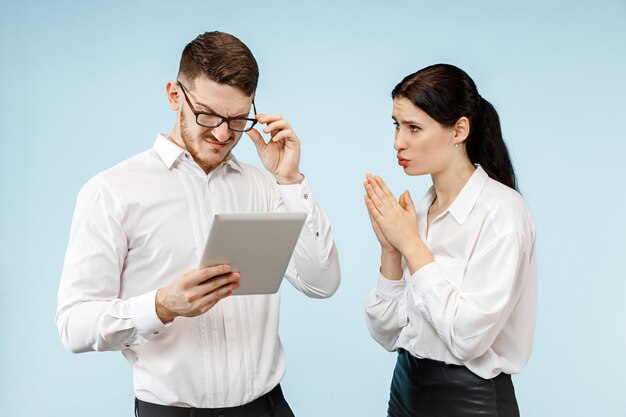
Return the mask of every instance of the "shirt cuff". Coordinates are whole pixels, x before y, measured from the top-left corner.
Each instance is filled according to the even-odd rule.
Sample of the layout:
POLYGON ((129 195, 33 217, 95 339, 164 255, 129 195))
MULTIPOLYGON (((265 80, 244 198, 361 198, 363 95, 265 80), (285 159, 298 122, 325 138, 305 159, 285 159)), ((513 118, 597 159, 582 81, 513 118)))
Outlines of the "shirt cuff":
POLYGON ((279 189, 283 199, 283 201, 288 212, 304 212, 311 213, 314 204, 314 200, 307 180, 305 177, 300 184, 279 185, 279 189))
POLYGON ((406 286, 406 282, 403 278, 399 280, 391 280, 387 279, 381 274, 379 274, 377 289, 379 294, 384 298, 393 300, 400 298, 403 294, 405 290, 406 286))
POLYGON ((129 310, 130 319, 134 322, 138 335, 147 340, 157 335, 168 326, 162 323, 156 313, 155 299, 157 290, 155 290, 145 294, 129 299, 130 303, 129 310))
POLYGON ((419 269, 413 274, 409 280, 409 284, 413 292, 414 297, 417 301, 422 300, 425 295, 432 292, 437 283, 441 278, 441 272, 435 261, 433 261, 419 269))

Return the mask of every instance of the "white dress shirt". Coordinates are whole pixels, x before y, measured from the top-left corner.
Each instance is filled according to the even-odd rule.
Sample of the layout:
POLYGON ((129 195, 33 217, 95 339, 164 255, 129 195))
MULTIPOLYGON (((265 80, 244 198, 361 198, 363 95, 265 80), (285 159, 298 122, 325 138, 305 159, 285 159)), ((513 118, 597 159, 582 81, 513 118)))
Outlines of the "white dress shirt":
POLYGON ((269 173, 230 158, 207 175, 186 152, 160 134, 153 147, 95 176, 83 187, 78 196, 60 286, 56 321, 62 342, 72 352, 120 350, 133 368, 135 394, 140 400, 165 405, 215 408, 236 406, 247 403, 269 391, 279 383, 285 371, 284 353, 278 335, 280 294, 226 297, 205 314, 193 318, 179 317, 165 326, 155 312, 155 292, 184 273, 198 267, 214 213, 296 211, 309 213, 286 275, 287 280, 305 295, 319 298, 330 297, 338 288, 340 277, 338 259, 328 219, 313 198, 306 179, 300 184, 279 186, 269 173))
POLYGON ((503 372, 510 374, 519 372, 531 356, 536 317, 536 277, 535 230, 529 210, 522 197, 514 190, 490 178, 481 167, 477 168, 449 208, 434 219, 427 232, 427 213, 435 197, 434 188, 430 189, 416 209, 418 215, 420 236, 434 257, 434 261, 419 269, 411 276, 405 265, 402 280, 389 280, 379 275, 378 286, 369 296, 366 307, 366 321, 372 337, 390 352, 402 347, 415 357, 436 360, 450 364, 463 365, 482 378, 492 378, 503 372))

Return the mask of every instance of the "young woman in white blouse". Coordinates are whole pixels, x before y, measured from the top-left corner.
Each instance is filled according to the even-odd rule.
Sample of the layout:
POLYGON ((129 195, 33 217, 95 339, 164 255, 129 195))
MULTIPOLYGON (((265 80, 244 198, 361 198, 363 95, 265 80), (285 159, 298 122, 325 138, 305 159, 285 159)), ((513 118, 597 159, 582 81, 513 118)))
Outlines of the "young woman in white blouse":
POLYGON ((413 416, 495 416, 520 416, 510 375, 521 371, 531 355, 536 316, 536 279, 535 230, 528 207, 516 189, 515 175, 501 132, 498 115, 492 105, 480 96, 474 82, 462 69, 439 63, 405 77, 393 90, 393 118, 396 129, 394 145, 399 164, 407 175, 431 175, 433 185, 416 208, 407 190, 396 200, 381 178, 367 174, 365 202, 373 228, 382 250, 379 280, 367 301, 366 320, 372 337, 386 349, 397 352, 398 356, 391 386, 388 413, 390 417, 413 416))

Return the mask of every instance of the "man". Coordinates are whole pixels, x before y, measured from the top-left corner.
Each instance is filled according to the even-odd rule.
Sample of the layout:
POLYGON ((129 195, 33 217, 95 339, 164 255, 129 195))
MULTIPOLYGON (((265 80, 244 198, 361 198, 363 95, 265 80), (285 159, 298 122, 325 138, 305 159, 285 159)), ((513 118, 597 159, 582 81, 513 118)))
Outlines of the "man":
POLYGON ((235 416, 293 416, 278 386, 285 369, 284 353, 278 337, 279 295, 229 296, 239 285, 239 276, 224 265, 197 269, 214 213, 294 211, 307 212, 307 219, 285 277, 308 297, 327 298, 337 290, 340 278, 338 258, 327 218, 312 197, 307 181, 299 170, 300 142, 287 121, 279 115, 255 113, 254 98, 259 68, 250 50, 238 39, 226 33, 212 32, 200 35, 183 50, 177 81, 165 85, 171 109, 176 112, 176 123, 169 135, 158 135, 153 148, 95 176, 79 191, 59 293, 57 324, 63 344, 73 352, 120 350, 132 366, 138 416, 216 415, 235 416), (254 143, 267 172, 239 162, 231 152, 244 131, 254 143), (257 122, 267 126, 262 130, 272 136, 267 143, 254 127, 257 122))

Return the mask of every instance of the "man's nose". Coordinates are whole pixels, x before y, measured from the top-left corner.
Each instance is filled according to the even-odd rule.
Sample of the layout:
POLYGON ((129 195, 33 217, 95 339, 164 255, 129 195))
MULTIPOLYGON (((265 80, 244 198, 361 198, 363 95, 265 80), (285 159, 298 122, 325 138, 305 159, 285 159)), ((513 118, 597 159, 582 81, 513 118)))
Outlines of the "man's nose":
POLYGON ((225 121, 217 127, 212 129, 212 133, 215 138, 219 141, 221 142, 225 142, 229 140, 231 136, 231 132, 226 121, 225 121))

